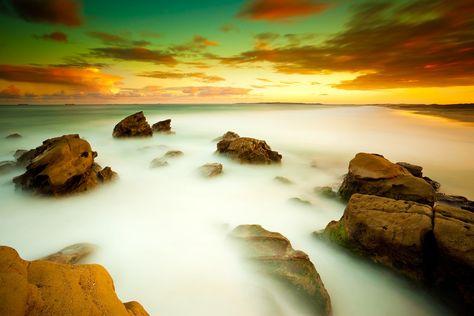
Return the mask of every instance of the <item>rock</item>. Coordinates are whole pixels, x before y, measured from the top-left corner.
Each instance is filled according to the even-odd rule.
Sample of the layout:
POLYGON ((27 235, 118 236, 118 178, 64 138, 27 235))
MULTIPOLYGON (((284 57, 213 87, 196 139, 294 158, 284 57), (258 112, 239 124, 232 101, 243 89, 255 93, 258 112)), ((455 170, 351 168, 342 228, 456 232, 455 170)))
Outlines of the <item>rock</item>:
POLYGON ((227 132, 217 144, 217 152, 224 154, 243 163, 261 164, 281 163, 282 156, 278 152, 272 151, 269 145, 265 141, 246 137, 240 137, 236 134, 232 132, 227 132))
POLYGON ((411 164, 406 162, 399 162, 395 163, 403 167, 410 172, 413 176, 417 177, 421 177, 423 176, 422 169, 423 171, 423 167, 416 165, 411 164))
POLYGON ((153 132, 144 115, 142 111, 141 111, 127 117, 118 123, 115 127, 113 131, 113 136, 118 138, 123 137, 148 137, 153 135, 153 132))
POLYGON ((340 196, 347 201, 354 193, 357 193, 387 197, 399 200, 407 200, 432 205, 434 201, 434 197, 435 191, 431 185, 421 178, 415 177, 405 168, 397 164, 392 163, 380 155, 375 154, 359 153, 351 161, 349 165, 349 172, 345 177, 339 191, 340 196))
POLYGON ((287 178, 282 176, 276 176, 274 179, 274 180, 286 185, 293 184, 293 182, 287 178))
POLYGON ((164 156, 164 157, 169 158, 173 158, 181 156, 184 154, 182 151, 176 150, 173 150, 166 152, 164 156))
POLYGON ((96 247, 94 245, 86 243, 79 243, 67 247, 55 253, 40 259, 40 260, 44 260, 58 263, 67 264, 75 264, 84 258, 89 255, 94 251, 96 247))
POLYGON ((32 159, 37 155, 36 149, 28 150, 18 149, 14 154, 14 158, 16 159, 17 163, 17 165, 21 167, 25 167, 29 164, 30 164, 32 159))
POLYGON ((0 175, 8 173, 16 169, 17 167, 17 165, 15 161, 1 161, 0 164, 0 175))
POLYGON ((63 264, 40 260, 31 262, 22 260, 14 249, 3 246, 0 249, 0 315, 18 316, 29 315, 90 315, 98 316, 105 315, 128 316, 132 315, 139 316, 149 315, 144 309, 129 305, 124 305, 118 298, 115 292, 113 281, 107 271, 101 265, 75 265, 63 264), (140 311, 139 315, 135 311, 140 311))
POLYGON ((336 199, 338 198, 338 194, 332 188, 328 186, 323 186, 321 187, 315 187, 314 190, 315 193, 327 198, 332 199, 336 199))
POLYGON ((436 241, 437 251, 436 266, 433 274, 436 285, 447 293, 451 293, 456 298, 461 297, 466 305, 470 306, 471 312, 474 304, 474 212, 455 207, 442 203, 436 203, 434 207, 434 236, 436 241))
POLYGON ((168 163, 165 159, 164 157, 154 158, 150 163, 150 168, 154 168, 163 167, 168 165, 168 163))
POLYGON ((12 134, 11 134, 7 136, 6 135, 6 139, 8 139, 21 138, 22 136, 18 133, 14 133, 12 134))
POLYGON ((317 315, 331 315, 332 308, 329 295, 315 267, 304 252, 295 250, 291 246, 289 240, 279 233, 267 231, 259 225, 242 225, 235 228, 230 234, 231 239, 237 243, 241 248, 246 258, 256 265, 258 270, 265 274, 270 276, 290 288, 299 297, 303 299, 314 310, 317 315))
POLYGON ((313 204, 310 201, 303 199, 299 197, 293 197, 289 199, 290 202, 302 205, 306 205, 307 206, 313 204))
POLYGON ((224 139, 228 139, 228 140, 237 138, 241 137, 236 133, 231 131, 229 131, 224 134, 224 135, 214 139, 213 141, 217 141, 218 142, 224 139))
POLYGON ((167 120, 160 121, 152 125, 152 129, 156 132, 167 133, 171 131, 171 119, 167 119, 167 120))
POLYGON ((439 204, 444 204, 446 205, 455 207, 472 212, 474 212, 474 201, 470 201, 465 197, 461 196, 449 195, 442 193, 437 193, 435 197, 436 203, 439 204))
POLYGON ((222 174, 223 169, 223 165, 219 163, 209 163, 200 167, 201 174, 206 177, 213 177, 222 174))
POLYGON ((141 304, 135 301, 129 301, 131 302, 124 303, 124 305, 128 312, 130 316, 149 316, 149 315, 146 311, 141 304))
POLYGON ((434 190, 436 192, 440 189, 441 185, 440 183, 428 177, 423 177, 423 178, 434 190))
POLYGON ((42 145, 31 151, 22 155, 20 158, 31 153, 32 158, 26 168, 27 169, 25 173, 13 179, 13 182, 19 187, 25 190, 30 190, 40 194, 51 195, 62 195, 86 191, 102 183, 112 180, 117 175, 108 167, 103 169, 93 161, 97 154, 93 152, 89 143, 78 135, 72 134, 45 140, 42 145))

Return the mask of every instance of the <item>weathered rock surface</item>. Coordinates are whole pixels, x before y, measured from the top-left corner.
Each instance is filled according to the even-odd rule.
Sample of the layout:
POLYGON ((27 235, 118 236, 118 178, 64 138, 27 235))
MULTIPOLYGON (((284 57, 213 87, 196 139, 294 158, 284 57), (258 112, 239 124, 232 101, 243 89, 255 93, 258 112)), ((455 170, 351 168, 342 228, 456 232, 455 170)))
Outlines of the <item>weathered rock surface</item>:
POLYGON ((6 136, 7 139, 21 138, 22 136, 18 133, 13 133, 6 136))
POLYGON ((410 172, 413 176, 418 177, 422 177, 423 175, 423 167, 405 162, 397 162, 397 164, 403 167, 410 172))
POLYGON ((149 314, 136 302, 123 304, 118 298, 115 292, 113 281, 107 271, 101 265, 77 265, 61 264, 42 260, 29 262, 21 259, 14 249, 2 246, 0 250, 0 315, 18 316, 31 315, 47 316, 54 315, 83 315, 100 316, 104 315, 129 316, 144 316, 149 314))
POLYGON ((77 135, 72 134, 45 140, 42 145, 22 155, 19 160, 26 155, 31 155, 25 173, 13 179, 13 182, 19 187, 25 190, 30 190, 40 194, 51 195, 62 195, 86 191, 102 183, 112 180, 117 175, 108 167, 103 169, 93 161, 97 154, 93 152, 89 143, 77 135))
POLYGON ((79 243, 67 247, 55 253, 40 259, 41 260, 49 261, 58 263, 67 264, 75 264, 89 255, 94 251, 96 247, 94 245, 86 243, 79 243))
POLYGON ((426 204, 433 204, 434 200, 435 191, 431 185, 423 179, 412 175, 409 171, 400 165, 391 162, 380 155, 375 154, 359 153, 351 161, 349 165, 349 172, 345 177, 339 191, 340 196, 347 201, 354 193, 382 196, 399 200, 404 200, 413 201, 426 204))
POLYGON ((281 163, 282 156, 277 151, 272 151, 269 145, 265 141, 246 137, 240 137, 236 134, 232 132, 227 132, 217 144, 217 152, 224 154, 243 163, 258 164, 262 164, 281 163))
POLYGON ((0 175, 8 173, 16 169, 17 167, 17 163, 14 161, 1 161, 0 164, 0 175))
POLYGON ((199 168, 202 175, 206 177, 214 177, 219 175, 222 174, 223 170, 223 165, 219 163, 209 163, 204 165, 199 168))
POLYGON ((163 133, 167 133, 171 132, 171 119, 167 119, 167 120, 160 121, 152 125, 152 127, 153 131, 163 133))
POLYGON ((435 197, 436 203, 438 204, 442 204, 450 206, 455 207, 472 212, 474 212, 474 201, 470 201, 465 197, 461 196, 449 195, 442 193, 437 193, 435 197))
POLYGON ((303 299, 309 306, 313 308, 317 315, 331 315, 332 308, 329 295, 315 267, 304 252, 295 250, 291 246, 289 240, 279 233, 267 231, 259 225, 242 225, 235 228, 230 234, 231 239, 237 242, 237 245, 241 247, 246 258, 255 263, 258 270, 272 277, 292 289, 297 296, 303 299))
POLYGON ((114 127, 113 134, 114 137, 148 137, 153 135, 152 129, 148 123, 142 111, 136 113, 125 118, 121 121, 114 127))

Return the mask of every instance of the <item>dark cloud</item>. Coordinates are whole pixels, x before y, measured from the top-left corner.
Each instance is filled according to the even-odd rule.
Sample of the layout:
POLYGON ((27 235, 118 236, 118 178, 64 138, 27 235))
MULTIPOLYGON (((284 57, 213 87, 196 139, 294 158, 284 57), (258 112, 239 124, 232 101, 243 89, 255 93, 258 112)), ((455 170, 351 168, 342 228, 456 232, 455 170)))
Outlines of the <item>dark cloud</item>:
POLYGON ((99 40, 106 45, 124 45, 129 43, 129 40, 123 37, 118 35, 100 31, 90 31, 85 33, 92 38, 100 39, 99 40))
POLYGON ((74 0, 0 0, 0 13, 18 17, 19 18, 29 22, 53 24, 60 24, 68 26, 78 26, 82 24, 82 2, 74 0))
POLYGON ((321 12, 325 10, 329 7, 328 3, 312 0, 248 0, 242 9, 238 14, 238 17, 256 20, 279 21, 284 21, 293 18, 307 16, 321 12))
POLYGON ((135 61, 144 62, 149 62, 157 64, 161 64, 171 66, 178 64, 173 54, 165 52, 158 50, 151 50, 146 48, 140 47, 105 47, 103 48, 93 48, 91 54, 91 55, 95 57, 116 59, 117 60, 135 61))
POLYGON ((103 68, 108 66, 108 64, 104 63, 96 63, 90 62, 86 59, 82 57, 78 56, 71 56, 69 57, 65 57, 62 59, 64 63, 50 65, 51 67, 55 67, 76 68, 103 68))
POLYGON ((201 53, 209 47, 216 46, 220 45, 219 44, 218 42, 210 40, 200 35, 195 35, 191 41, 187 43, 179 45, 172 46, 170 49, 175 52, 178 53, 183 53, 194 54, 201 53))
POLYGON ((68 41, 68 39, 67 34, 66 34, 62 32, 52 32, 52 33, 40 35, 34 35, 34 37, 38 39, 54 41, 58 42, 67 43, 68 41))
POLYGON ((290 45, 269 49, 257 49, 245 52, 233 57, 220 58, 222 63, 231 65, 260 62, 270 62, 278 72, 290 74, 318 74, 332 72, 350 72, 359 74, 358 78, 340 83, 336 87, 344 89, 377 89, 415 87, 435 87, 473 85, 474 79, 474 2, 469 0, 452 1, 448 0, 419 0, 400 5, 386 2, 371 2, 356 7, 354 14, 344 31, 331 37, 322 44, 297 46, 290 45))
POLYGON ((186 73, 180 72, 171 72, 155 71, 147 72, 139 74, 139 76, 155 78, 160 79, 177 79, 192 78, 201 80, 210 83, 224 81, 226 80, 222 77, 209 75, 203 73, 197 72, 186 73))

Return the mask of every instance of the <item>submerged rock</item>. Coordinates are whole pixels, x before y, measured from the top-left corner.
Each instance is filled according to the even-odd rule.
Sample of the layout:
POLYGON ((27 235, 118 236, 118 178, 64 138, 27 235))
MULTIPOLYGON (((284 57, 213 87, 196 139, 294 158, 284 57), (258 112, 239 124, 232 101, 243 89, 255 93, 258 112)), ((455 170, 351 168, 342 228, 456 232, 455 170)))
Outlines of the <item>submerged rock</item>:
POLYGON ((181 156, 184 154, 182 151, 176 150, 173 150, 166 152, 164 156, 164 157, 169 158, 173 158, 181 156))
POLYGON ((136 113, 125 118, 121 121, 114 127, 113 134, 114 137, 148 137, 153 135, 153 132, 144 115, 142 111, 136 113))
POLYGON ((262 164, 281 163, 282 156, 277 151, 272 151, 269 145, 265 141, 246 137, 240 137, 236 134, 232 132, 227 132, 217 144, 217 152, 224 154, 243 163, 258 164, 262 164))
POLYGON ((223 165, 219 163, 209 163, 204 165, 199 168, 202 175, 206 177, 214 177, 219 175, 222 174, 223 170, 223 165))
POLYGON ((308 206, 313 204, 309 201, 304 199, 303 199, 299 197, 293 197, 289 199, 290 202, 302 205, 305 205, 308 206))
POLYGON ((40 259, 41 260, 49 261, 64 264, 75 264, 89 255, 95 250, 96 246, 91 244, 85 243, 79 243, 67 247, 55 253, 40 259))
POLYGON ((304 252, 295 250, 292 248, 289 240, 279 233, 267 231, 259 225, 242 225, 235 228, 230 234, 231 239, 236 242, 241 248, 246 258, 256 265, 257 269, 263 273, 270 276, 285 285, 292 290, 295 295, 303 299, 305 303, 313 309, 317 315, 331 315, 332 310, 330 297, 315 267, 304 252))
POLYGON ((155 168, 167 166, 169 164, 164 157, 154 158, 150 163, 150 168, 155 168))
POLYGON ((23 136, 18 133, 14 133, 12 134, 8 134, 10 135, 6 136, 6 139, 9 139, 20 138, 23 136))
POLYGON ((323 186, 321 187, 315 187, 314 190, 315 193, 327 198, 332 199, 336 199, 338 198, 338 194, 332 188, 328 186, 323 186))
POLYGON ((290 185, 288 184, 293 184, 293 182, 289 179, 285 177, 281 176, 277 176, 273 179, 276 181, 281 182, 279 183, 290 185))
POLYGON ((14 161, 1 161, 0 164, 0 175, 8 173, 16 169, 17 167, 17 163, 14 161))
POLYGON ((145 316, 149 314, 137 302, 123 304, 118 298, 114 288, 113 280, 105 269, 99 265, 73 265, 57 263, 41 260, 29 262, 21 259, 16 251, 10 247, 0 246, 0 315, 18 316, 27 315, 88 315, 145 316))
POLYGON ((25 173, 13 179, 13 182, 19 187, 25 190, 30 190, 40 194, 51 195, 62 195, 80 192, 89 190, 101 183, 107 182, 113 179, 117 175, 108 167, 103 169, 93 161, 98 153, 92 151, 90 144, 85 140, 80 138, 78 134, 72 134, 45 140, 42 145, 33 150, 22 155, 21 158, 25 155, 31 155, 32 159, 29 160, 25 173))
POLYGON ((343 199, 347 200, 355 193, 374 195, 396 199, 413 201, 433 205, 435 192, 432 186, 423 179, 412 175, 409 171, 400 165, 391 162, 380 155, 363 153, 359 153, 350 161, 348 174, 346 175, 340 188, 339 193, 343 199))
POLYGON ((163 133, 170 133, 171 131, 171 119, 167 119, 167 120, 160 121, 152 125, 152 127, 153 131, 163 133))

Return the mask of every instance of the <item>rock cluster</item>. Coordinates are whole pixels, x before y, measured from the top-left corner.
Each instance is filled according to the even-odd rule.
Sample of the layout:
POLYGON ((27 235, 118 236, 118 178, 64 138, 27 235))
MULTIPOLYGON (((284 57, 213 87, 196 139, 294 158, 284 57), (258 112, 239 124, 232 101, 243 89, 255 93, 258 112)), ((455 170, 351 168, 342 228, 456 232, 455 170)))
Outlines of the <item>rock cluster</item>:
POLYGON ((171 133, 171 119, 167 119, 167 120, 160 121, 152 125, 152 128, 154 132, 165 133, 171 133))
POLYGON ((63 264, 41 260, 28 262, 22 259, 14 249, 4 246, 0 248, 0 315, 18 316, 29 315, 83 315, 100 316, 104 315, 143 316, 149 315, 139 303, 135 302, 122 303, 115 293, 113 281, 107 271, 101 265, 77 265, 63 264))
POLYGON ((295 250, 292 247, 289 240, 279 233, 267 231, 259 225, 242 225, 235 228, 230 234, 231 240, 235 241, 242 251, 247 259, 254 263, 256 268, 263 273, 272 277, 278 281, 292 289, 297 296, 303 299, 305 303, 313 309, 317 315, 331 315, 332 310, 330 297, 315 267, 304 252, 295 250))
POLYGON ((272 151, 269 145, 265 141, 246 137, 241 137, 235 133, 231 132, 227 132, 217 144, 217 152, 224 154, 243 163, 258 164, 262 164, 281 163, 282 155, 275 151, 272 151))
POLYGON ((72 134, 45 140, 42 145, 30 151, 25 152, 18 158, 18 162, 26 164, 26 172, 12 180, 17 186, 25 190, 30 190, 40 194, 51 195, 62 195, 86 191, 98 185, 109 181, 116 177, 116 173, 112 171, 110 167, 101 168, 93 159, 98 155, 91 148, 90 144, 85 140, 80 138, 78 134, 72 134))
POLYGON ((125 118, 117 124, 114 128, 113 133, 113 137, 121 138, 128 137, 149 137, 153 135, 153 132, 144 115, 143 111, 140 111, 125 118))

